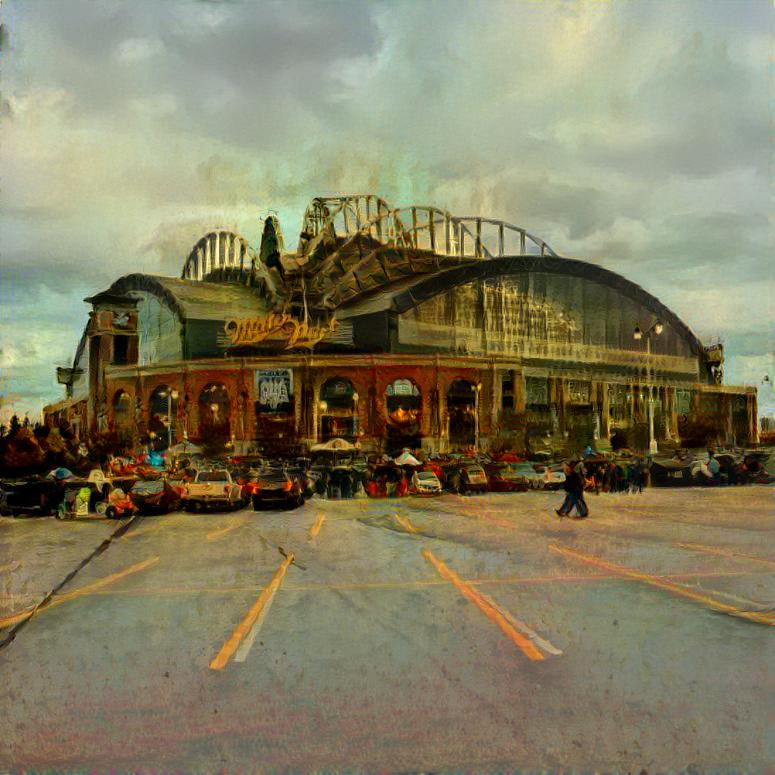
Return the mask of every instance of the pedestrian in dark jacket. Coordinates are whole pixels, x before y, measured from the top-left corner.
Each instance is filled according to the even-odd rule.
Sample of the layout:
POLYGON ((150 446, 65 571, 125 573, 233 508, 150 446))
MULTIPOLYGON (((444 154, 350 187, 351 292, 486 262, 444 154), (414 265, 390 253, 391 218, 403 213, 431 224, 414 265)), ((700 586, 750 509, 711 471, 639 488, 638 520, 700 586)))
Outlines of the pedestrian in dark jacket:
POLYGON ((576 471, 571 463, 566 462, 565 467, 565 477, 564 488, 566 495, 562 505, 556 512, 560 518, 568 516, 575 506, 577 512, 577 518, 583 518, 588 516, 588 508, 583 496, 584 488, 584 479, 582 475, 576 471))

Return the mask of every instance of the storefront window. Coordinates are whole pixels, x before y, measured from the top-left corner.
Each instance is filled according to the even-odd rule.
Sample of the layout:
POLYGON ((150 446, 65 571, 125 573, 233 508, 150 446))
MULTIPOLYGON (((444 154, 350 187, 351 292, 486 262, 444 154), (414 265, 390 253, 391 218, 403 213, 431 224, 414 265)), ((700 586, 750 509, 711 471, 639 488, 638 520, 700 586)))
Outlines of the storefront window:
POLYGON ((149 400, 149 420, 148 427, 149 433, 154 433, 154 448, 159 450, 167 448, 170 436, 170 426, 171 426, 173 440, 175 432, 178 398, 178 392, 171 389, 166 385, 158 385, 152 393, 149 400))
POLYGON ((336 377, 325 382, 320 390, 319 410, 322 442, 334 438, 344 438, 352 441, 358 434, 358 414, 357 409, 359 397, 352 383, 348 379, 336 377))
POLYGON ((387 385, 385 393, 386 421, 388 436, 388 449, 391 453, 405 448, 416 448, 420 446, 420 421, 422 406, 422 400, 421 393, 417 385, 409 379, 400 378, 387 385))
POLYGON ((466 380, 459 379, 452 382, 447 395, 447 404, 449 419, 449 443, 455 447, 472 445, 476 443, 476 428, 477 424, 476 415, 478 408, 478 392, 475 384, 466 380))
POLYGON ((280 446, 293 439, 295 426, 295 401, 292 369, 278 369, 274 370, 258 370, 255 374, 255 394, 257 398, 255 402, 256 432, 257 438, 272 445, 280 446))

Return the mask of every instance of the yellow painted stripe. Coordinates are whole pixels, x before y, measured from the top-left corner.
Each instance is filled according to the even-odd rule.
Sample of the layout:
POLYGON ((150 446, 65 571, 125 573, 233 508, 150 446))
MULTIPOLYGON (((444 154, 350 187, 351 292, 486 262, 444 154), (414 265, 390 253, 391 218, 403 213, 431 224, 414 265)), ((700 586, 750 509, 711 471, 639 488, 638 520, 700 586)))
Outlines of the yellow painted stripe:
POLYGON ((758 623, 766 624, 771 626, 775 625, 775 614, 767 612, 760 612, 746 611, 657 576, 607 562, 599 558, 583 554, 570 549, 560 547, 556 545, 550 545, 549 549, 555 552, 572 558, 590 565, 616 573, 671 592, 704 605, 714 610, 758 623))
POLYGON ((50 609, 63 603, 78 597, 94 593, 129 575, 145 570, 159 561, 159 557, 157 556, 136 564, 76 590, 56 595, 49 602, 37 607, 32 607, 7 617, 0 619, 0 628, 13 625, 33 614, 50 609))
POLYGON ((21 562, 17 561, 13 561, 13 562, 0 566, 0 573, 12 572, 16 570, 21 566, 21 562))
POLYGON ((289 565, 293 562, 294 555, 290 552, 274 575, 268 586, 263 590, 254 604, 215 657, 209 664, 210 669, 217 670, 224 668, 239 646, 244 637, 249 633, 252 627, 268 600, 270 600, 281 583, 289 565))
POLYGON ((476 605, 489 619, 495 623, 514 644, 518 646, 529 659, 536 661, 545 660, 544 655, 508 621, 504 615, 484 599, 480 593, 468 584, 460 579, 456 574, 430 551, 426 549, 421 553, 436 569, 441 576, 452 583, 468 600, 476 605))
POLYGON ((694 551, 737 559, 741 559, 761 563, 771 567, 775 566, 775 562, 767 559, 744 554, 735 553, 725 549, 698 544, 690 543, 676 543, 676 547, 685 548, 694 551))
MULTIPOLYGON (((398 589, 443 586, 449 582, 442 580, 424 580, 420 581, 403 581, 369 582, 342 584, 307 584, 284 586, 287 592, 320 592, 341 590, 398 589)), ((251 586, 229 586, 225 587, 185 587, 125 590, 93 591, 97 595, 156 596, 191 595, 204 594, 225 595, 260 592, 261 587, 251 586)), ((514 577, 466 579, 466 583, 475 586, 539 584, 593 582, 623 578, 620 574, 600 573, 599 574, 579 576, 575 575, 533 577, 514 577)), ((664 578, 673 579, 684 578, 688 579, 749 576, 756 575, 745 571, 703 572, 672 574, 664 578)), ((18 596, 0 596, 0 604, 18 599, 18 596)), ((636 580, 624 578, 627 582, 636 580)))
POLYGON ((122 536, 120 540, 124 540, 130 538, 157 532, 167 525, 165 524, 158 524, 139 528, 135 530, 130 530, 122 536))
POLYGON ((408 517, 402 516, 398 513, 395 513, 395 519, 408 533, 416 534, 420 531, 412 524, 408 517))
POLYGON ((239 520, 233 522, 226 526, 207 533, 206 537, 208 541, 216 540, 220 538, 247 523, 245 520, 239 520))
POLYGON ((310 539, 316 537, 319 533, 325 520, 325 515, 319 514, 314 524, 311 528, 309 532, 310 539))

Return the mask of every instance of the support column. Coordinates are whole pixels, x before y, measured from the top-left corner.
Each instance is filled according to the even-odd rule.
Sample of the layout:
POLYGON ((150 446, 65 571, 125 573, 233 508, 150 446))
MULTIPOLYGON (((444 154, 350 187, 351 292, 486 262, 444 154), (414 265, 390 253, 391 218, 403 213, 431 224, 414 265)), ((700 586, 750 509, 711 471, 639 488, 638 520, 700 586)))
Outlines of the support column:
POLYGON ((606 381, 600 384, 601 393, 600 400, 601 426, 601 438, 605 439, 609 439, 611 434, 610 423, 610 385, 606 381))
POLYGON ((748 433, 748 443, 755 444, 759 444, 759 433, 758 416, 757 395, 751 392, 747 397, 748 433))
POLYGON ((512 370, 511 374, 514 398, 514 409, 515 413, 525 414, 526 409, 526 387, 524 374, 522 370, 512 370))
POLYGON ((499 420, 502 401, 502 375, 500 371, 496 369, 494 361, 491 367, 491 380, 492 382, 490 394, 490 399, 491 403, 490 410, 490 425, 489 436, 491 445, 494 438, 498 437, 500 425, 499 420))

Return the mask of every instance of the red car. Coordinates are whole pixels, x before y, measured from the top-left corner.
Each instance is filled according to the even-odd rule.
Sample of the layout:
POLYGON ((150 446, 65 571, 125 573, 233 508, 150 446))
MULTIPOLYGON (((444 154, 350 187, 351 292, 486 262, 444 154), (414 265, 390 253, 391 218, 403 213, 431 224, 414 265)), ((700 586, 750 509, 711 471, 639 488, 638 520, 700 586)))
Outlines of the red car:
POLYGON ((528 490, 529 486, 524 477, 514 470, 513 466, 505 463, 490 465, 485 469, 488 477, 488 489, 492 492, 523 492, 528 490))

